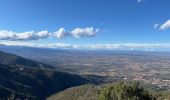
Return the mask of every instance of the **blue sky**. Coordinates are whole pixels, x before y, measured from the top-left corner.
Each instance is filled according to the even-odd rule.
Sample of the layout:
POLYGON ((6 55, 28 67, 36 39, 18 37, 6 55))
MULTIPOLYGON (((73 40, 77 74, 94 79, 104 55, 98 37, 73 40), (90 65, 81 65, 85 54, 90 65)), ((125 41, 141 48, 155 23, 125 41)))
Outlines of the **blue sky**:
POLYGON ((129 43, 138 44, 166 44, 170 43, 170 20, 170 0, 0 0, 0 42, 8 44, 19 44, 40 44, 44 45, 55 44, 74 44, 78 45, 97 44, 125 44, 129 43), (38 32, 43 34, 37 35, 38 32), (24 34, 25 35, 19 35, 17 34, 24 34))

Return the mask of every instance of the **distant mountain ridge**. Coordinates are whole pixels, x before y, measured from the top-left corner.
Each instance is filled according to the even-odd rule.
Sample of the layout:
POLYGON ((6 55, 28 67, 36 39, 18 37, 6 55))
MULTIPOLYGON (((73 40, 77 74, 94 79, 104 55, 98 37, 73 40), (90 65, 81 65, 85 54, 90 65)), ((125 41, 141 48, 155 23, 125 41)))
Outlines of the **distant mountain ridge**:
POLYGON ((38 54, 39 53, 51 53, 56 52, 56 50, 59 52, 67 52, 67 50, 61 49, 52 49, 48 48, 36 47, 20 46, 13 46, 0 44, 0 51, 3 51, 9 53, 20 55, 26 55, 32 53, 33 54, 34 53, 38 54))
POLYGON ((22 57, 16 55, 10 54, 0 51, 0 62, 1 64, 10 65, 16 65, 23 66, 32 67, 45 68, 43 67, 48 68, 54 68, 52 66, 48 65, 38 62, 31 60, 26 59, 22 57))

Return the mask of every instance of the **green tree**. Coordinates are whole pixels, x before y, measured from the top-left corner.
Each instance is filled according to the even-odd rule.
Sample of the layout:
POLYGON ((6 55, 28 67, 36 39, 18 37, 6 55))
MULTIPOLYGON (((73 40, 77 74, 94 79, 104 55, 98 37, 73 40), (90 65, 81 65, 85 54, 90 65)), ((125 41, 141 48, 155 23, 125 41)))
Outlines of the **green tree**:
POLYGON ((99 95, 99 100, 152 100, 152 96, 150 95, 148 91, 147 92, 144 88, 140 88, 139 85, 139 83, 134 82, 130 84, 124 83, 125 82, 121 82, 114 85, 110 86, 109 86, 105 88, 102 89, 99 95))

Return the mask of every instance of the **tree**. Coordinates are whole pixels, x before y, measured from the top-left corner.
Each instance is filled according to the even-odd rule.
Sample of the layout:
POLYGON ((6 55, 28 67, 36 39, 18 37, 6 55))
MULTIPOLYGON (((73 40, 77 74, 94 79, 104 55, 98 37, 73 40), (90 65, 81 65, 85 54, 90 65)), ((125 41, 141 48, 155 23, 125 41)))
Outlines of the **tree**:
POLYGON ((152 100, 152 96, 150 95, 148 91, 147 92, 144 88, 140 88, 139 85, 139 83, 134 82, 130 84, 124 83, 125 82, 120 82, 114 85, 108 86, 107 87, 102 89, 99 95, 99 100, 152 100))

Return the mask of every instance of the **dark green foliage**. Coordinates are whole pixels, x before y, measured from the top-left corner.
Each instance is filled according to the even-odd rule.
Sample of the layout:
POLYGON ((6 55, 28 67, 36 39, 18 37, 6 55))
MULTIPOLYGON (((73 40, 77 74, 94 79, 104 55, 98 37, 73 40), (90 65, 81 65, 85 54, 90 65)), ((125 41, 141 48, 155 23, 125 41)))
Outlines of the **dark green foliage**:
POLYGON ((169 91, 163 92, 153 92, 145 90, 145 88, 141 88, 138 83, 132 82, 131 84, 127 83, 120 82, 118 83, 112 84, 94 85, 84 85, 76 87, 73 87, 65 90, 61 92, 57 93, 53 95, 46 99, 49 100, 170 100, 170 93, 169 91))
POLYGON ((17 96, 16 97, 22 98, 26 98, 29 94, 31 98, 35 98, 40 99, 45 98, 50 95, 54 93, 58 92, 70 87, 79 85, 87 83, 88 81, 81 77, 73 74, 63 73, 65 72, 60 72, 48 69, 43 69, 27 67, 23 67, 4 65, 0 64, 0 97, 7 97, 13 93, 17 96), (21 69, 22 67, 22 71, 21 69))
POLYGON ((87 80, 77 75, 63 72, 59 72, 53 69, 51 69, 52 67, 41 63, 23 58, 18 56, 0 52, 0 100, 1 100, 1 98, 6 100, 8 98, 18 98, 23 99, 30 98, 31 100, 34 99, 44 99, 48 96, 52 94, 63 90, 70 87, 79 85, 84 84, 88 82, 87 80), (14 94, 15 96, 15 97, 13 96, 14 94), (42 67, 43 65, 43 69, 42 67))
POLYGON ((153 94, 156 99, 157 100, 170 100, 170 91, 160 91, 162 92, 153 93, 153 94))
POLYGON ((84 85, 70 88, 58 93, 53 95, 46 99, 49 100, 98 100, 98 92, 100 88, 96 87, 98 86, 88 84, 86 85, 84 85))
POLYGON ((129 84, 122 82, 116 84, 115 85, 109 86, 101 90, 99 97, 99 100, 152 100, 152 96, 150 95, 148 91, 144 90, 144 88, 140 88, 138 83, 133 83, 129 84))

